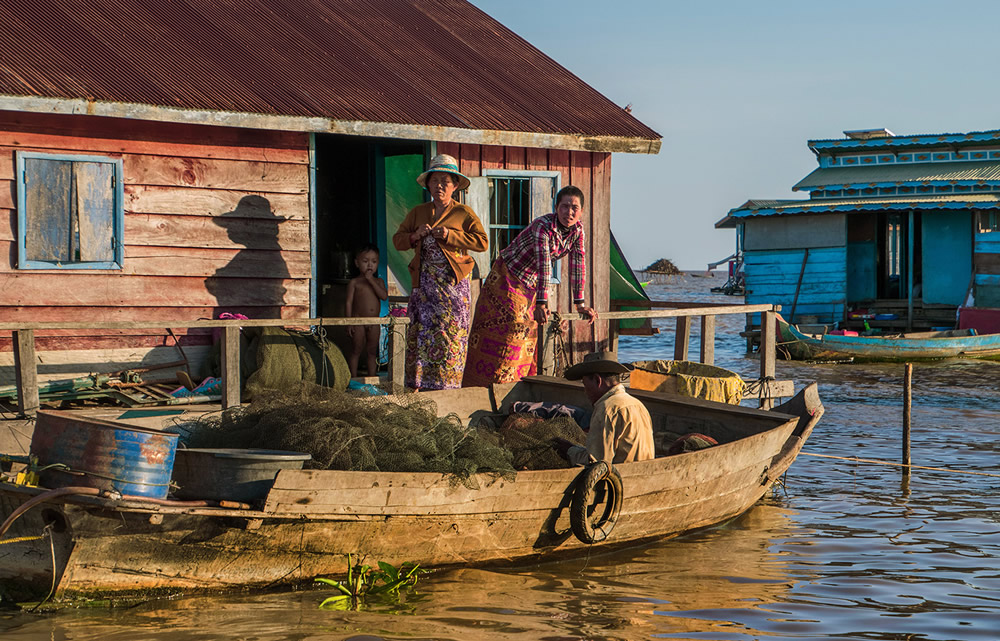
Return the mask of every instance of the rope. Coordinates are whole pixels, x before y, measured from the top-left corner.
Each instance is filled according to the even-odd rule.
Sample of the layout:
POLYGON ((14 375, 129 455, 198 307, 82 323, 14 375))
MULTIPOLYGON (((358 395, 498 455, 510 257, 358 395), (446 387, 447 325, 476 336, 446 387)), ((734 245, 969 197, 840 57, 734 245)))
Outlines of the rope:
POLYGON ((802 451, 800 454, 809 456, 863 463, 878 464, 883 465, 952 473, 993 477, 1000 478, 1000 474, 935 467, 923 466, 871 459, 866 459, 855 457, 844 457, 814 453, 802 451))
POLYGON ((553 376, 565 370, 568 365, 572 365, 572 353, 567 344, 565 333, 562 326, 563 320, 558 310, 551 313, 551 319, 548 326, 545 331, 546 339, 547 344, 549 340, 553 340, 553 376))
POLYGON ((775 377, 767 377, 759 378, 745 383, 742 394, 744 398, 756 397, 759 401, 772 400, 771 391, 772 387, 767 383, 775 381, 775 377))
POLYGON ((0 540, 0 545, 15 543, 28 542, 42 539, 47 537, 44 534, 43 535, 33 536, 28 536, 16 537, 8 538, 0 540))
POLYGON ((57 571, 54 544, 54 539, 52 535, 52 524, 49 524, 44 527, 44 535, 42 536, 49 538, 52 566, 52 578, 50 590, 43 600, 33 607, 29 612, 34 612, 52 597, 56 588, 57 571))

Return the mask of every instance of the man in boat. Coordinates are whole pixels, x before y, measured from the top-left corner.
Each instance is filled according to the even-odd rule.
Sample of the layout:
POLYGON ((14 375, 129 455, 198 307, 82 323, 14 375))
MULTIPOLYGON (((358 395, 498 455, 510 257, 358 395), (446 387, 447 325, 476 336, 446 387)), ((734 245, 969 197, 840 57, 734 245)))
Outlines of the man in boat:
POLYGON ((585 465, 602 460, 614 464, 655 458, 653 434, 650 415, 642 403, 627 393, 621 381, 622 375, 628 372, 629 368, 619 363, 615 352, 595 352, 585 356, 582 362, 572 366, 566 370, 565 377, 570 380, 581 380, 586 394, 593 405, 593 411, 586 446, 581 446, 560 438, 554 439, 553 446, 561 455, 575 465, 585 465))

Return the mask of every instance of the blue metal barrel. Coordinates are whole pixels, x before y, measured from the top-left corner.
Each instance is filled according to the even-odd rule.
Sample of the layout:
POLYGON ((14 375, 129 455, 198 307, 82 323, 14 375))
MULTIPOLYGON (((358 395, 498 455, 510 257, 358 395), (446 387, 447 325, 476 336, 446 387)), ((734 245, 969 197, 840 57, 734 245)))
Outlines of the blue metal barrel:
POLYGON ((82 486, 116 491, 122 494, 166 499, 177 446, 178 435, 137 428, 124 424, 82 417, 78 413, 52 410, 38 412, 30 452, 39 460, 39 467, 54 466, 41 472, 41 483, 47 487, 82 486))

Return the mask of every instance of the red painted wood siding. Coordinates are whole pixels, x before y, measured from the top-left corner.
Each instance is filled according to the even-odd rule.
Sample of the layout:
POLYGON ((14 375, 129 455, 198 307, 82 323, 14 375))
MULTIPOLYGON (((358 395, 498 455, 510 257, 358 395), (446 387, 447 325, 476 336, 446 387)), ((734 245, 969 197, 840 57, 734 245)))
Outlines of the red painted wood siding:
MULTIPOLYGON (((470 176, 482 176, 485 169, 536 170, 559 171, 561 175, 560 186, 573 184, 580 188, 586 196, 583 219, 586 231, 587 271, 588 275, 586 290, 587 304, 600 311, 609 309, 610 300, 610 202, 611 154, 516 147, 504 147, 438 142, 437 152, 453 155, 458 160, 462 171, 470 176)), ((572 323, 569 337, 574 350, 573 359, 576 363, 587 352, 607 348, 608 326, 607 321, 599 321, 592 327, 582 322, 572 323)), ((571 307, 571 293, 567 277, 557 288, 556 297, 559 311, 568 312, 571 307)), ((476 212, 482 216, 488 212, 476 212)))
MULTIPOLYGON (((252 318, 304 317, 309 315, 310 254, 308 140, 307 134, 170 124, 91 117, 0 112, 0 249, 7 258, 0 261, 0 277, 6 285, 0 304, 0 320, 7 322, 75 320, 112 321, 143 320, 191 320, 216 317, 222 311, 241 312, 252 318), (66 154, 92 154, 124 159, 124 264, 122 270, 22 270, 17 268, 17 237, 15 151, 27 150, 66 154), (258 196, 261 207, 246 209, 246 196, 258 196)), ((38 349, 89 349, 173 345, 168 332, 136 332, 39 332, 38 349)), ((210 337, 205 331, 176 330, 182 344, 206 344, 210 337)), ((0 351, 10 351, 10 332, 0 335, 0 351)))

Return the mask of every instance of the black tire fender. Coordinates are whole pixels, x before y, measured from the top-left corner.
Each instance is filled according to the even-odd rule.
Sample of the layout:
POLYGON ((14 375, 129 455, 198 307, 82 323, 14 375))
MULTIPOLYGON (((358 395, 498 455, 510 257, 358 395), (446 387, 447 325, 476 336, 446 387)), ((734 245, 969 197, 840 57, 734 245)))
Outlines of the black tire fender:
POLYGON ((616 468, 603 460, 588 466, 578 475, 570 508, 570 522, 573 533, 581 542, 589 544, 601 542, 607 539, 614 527, 620 514, 623 498, 623 486, 620 474, 616 468), (601 512, 592 514, 591 510, 597 489, 603 484, 608 495, 601 512))

